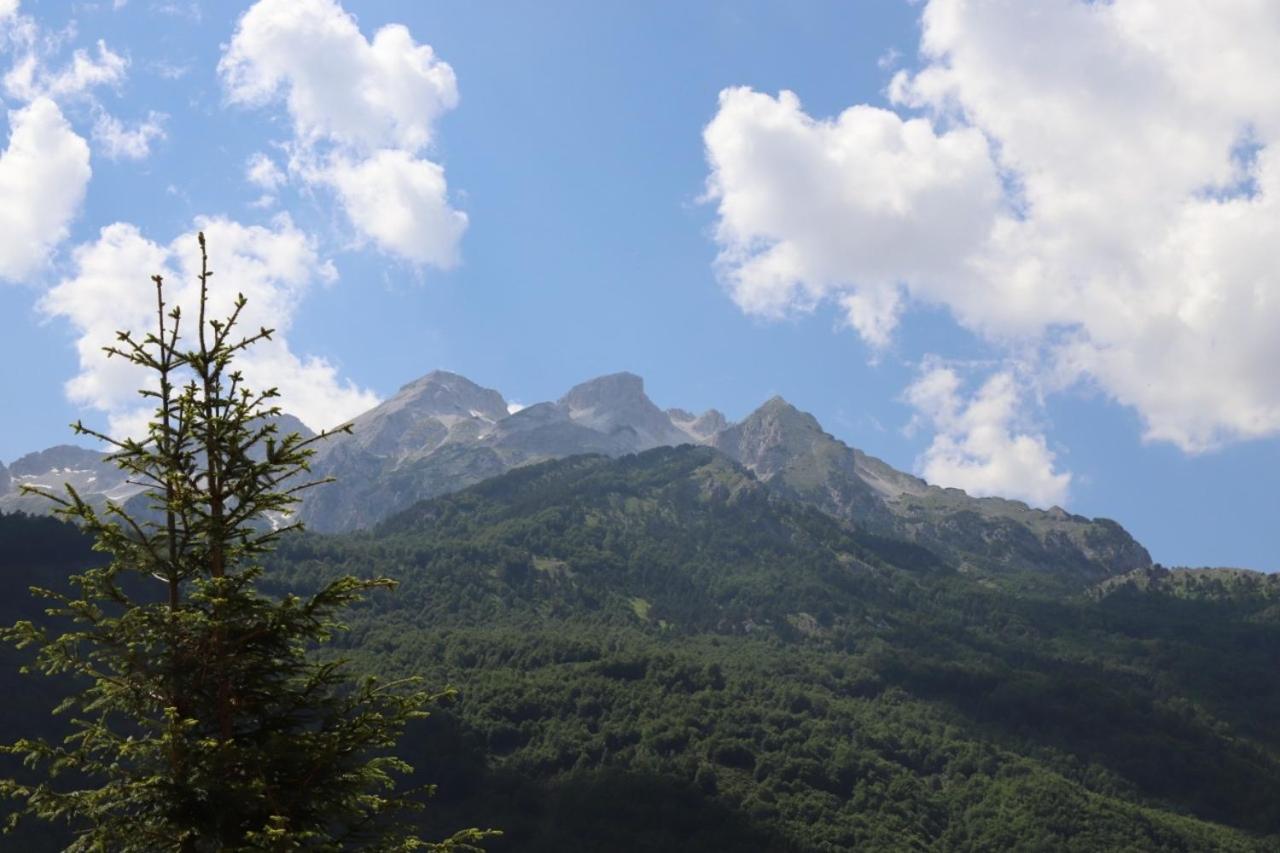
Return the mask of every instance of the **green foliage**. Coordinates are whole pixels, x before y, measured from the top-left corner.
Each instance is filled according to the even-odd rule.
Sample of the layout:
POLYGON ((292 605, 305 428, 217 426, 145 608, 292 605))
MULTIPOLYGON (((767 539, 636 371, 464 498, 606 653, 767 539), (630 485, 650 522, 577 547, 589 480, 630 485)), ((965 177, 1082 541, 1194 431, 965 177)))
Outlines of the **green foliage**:
POLYGON ((73 491, 49 497, 90 536, 107 560, 72 577, 73 591, 38 587, 53 621, 20 620, 3 635, 19 647, 35 650, 28 668, 73 681, 75 689, 56 709, 69 719, 65 738, 25 738, 6 748, 42 772, 37 779, 0 781, 0 793, 19 799, 26 814, 68 825, 75 836, 68 850, 473 850, 488 833, 468 829, 441 843, 427 843, 400 815, 416 801, 397 789, 396 778, 411 768, 392 751, 405 724, 425 716, 424 707, 450 694, 429 695, 414 678, 351 680, 342 661, 317 659, 310 651, 341 628, 337 615, 371 592, 393 587, 386 577, 333 576, 301 596, 264 594, 262 559, 294 526, 287 515, 299 492, 316 484, 305 477, 313 439, 278 434, 275 391, 251 392, 232 364, 238 354, 271 334, 267 328, 242 336, 237 328, 245 297, 241 295, 225 319, 207 319, 209 277, 205 260, 194 345, 184 343, 180 309, 166 310, 161 278, 155 277, 158 329, 140 340, 123 331, 108 352, 150 372, 156 385, 141 392, 157 407, 145 438, 116 440, 77 424, 76 431, 111 443, 114 462, 147 487, 148 506, 137 512, 112 504, 100 512, 73 491))
POLYGON ((374 569, 403 579, 395 595, 376 594, 352 611, 344 651, 390 678, 413 674, 458 685, 463 700, 414 730, 403 753, 431 778, 449 781, 437 808, 457 822, 500 821, 507 834, 494 850, 990 850, 1274 850, 1280 826, 1280 732, 1273 724, 1280 701, 1280 626, 1253 621, 1228 603, 1156 596, 1068 600, 995 587, 954 570, 920 547, 850 531, 804 506, 779 498, 738 467, 703 449, 680 447, 623 459, 578 458, 521 469, 455 495, 419 505, 367 535, 289 537, 272 558, 272 578, 284 588, 310 589, 337 573, 374 569), (684 826, 690 842, 671 838, 660 829, 689 808, 707 815, 684 826))

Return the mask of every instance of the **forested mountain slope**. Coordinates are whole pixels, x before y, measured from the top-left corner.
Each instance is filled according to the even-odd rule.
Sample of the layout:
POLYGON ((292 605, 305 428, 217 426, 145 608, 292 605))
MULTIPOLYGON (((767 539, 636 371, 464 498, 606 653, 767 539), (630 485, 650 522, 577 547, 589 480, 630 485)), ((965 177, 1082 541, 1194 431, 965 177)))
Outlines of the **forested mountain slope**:
MULTIPOLYGON (((441 793, 424 816, 435 836, 457 825, 498 826, 507 832, 491 849, 519 851, 779 850, 1269 850, 1280 844, 1280 632, 1270 578, 1147 570, 1065 598, 1051 585, 992 585, 919 545, 850 529, 710 449, 684 446, 613 459, 592 455, 524 467, 455 494, 416 505, 367 533, 291 536, 270 562, 268 575, 281 594, 347 571, 398 577, 402 585, 351 613, 342 652, 363 668, 459 688, 457 700, 410 733, 401 751, 441 793)), ((93 556, 75 530, 47 519, 0 515, 0 565, 5 619, 39 618, 43 605, 21 593, 31 583, 56 586, 93 556)), ((15 673, 21 655, 5 651, 0 683, 15 700, 0 706, 0 726, 16 736, 47 725, 56 687, 15 673)), ((21 837, 30 850, 55 842, 48 833, 21 837)))
POLYGON ((1270 849, 1280 840, 1279 627, 1243 618, 1219 601, 1170 596, 1161 591, 1069 599, 990 588, 917 545, 850 531, 826 515, 766 488, 749 472, 707 449, 684 447, 619 458, 583 457, 524 468, 404 512, 367 534, 292 539, 271 568, 282 586, 307 586, 340 569, 385 573, 402 579, 401 587, 352 615, 348 651, 365 665, 460 688, 458 703, 419 732, 408 757, 443 788, 433 812, 443 822, 490 822, 509 830, 500 850, 778 849, 1270 849))

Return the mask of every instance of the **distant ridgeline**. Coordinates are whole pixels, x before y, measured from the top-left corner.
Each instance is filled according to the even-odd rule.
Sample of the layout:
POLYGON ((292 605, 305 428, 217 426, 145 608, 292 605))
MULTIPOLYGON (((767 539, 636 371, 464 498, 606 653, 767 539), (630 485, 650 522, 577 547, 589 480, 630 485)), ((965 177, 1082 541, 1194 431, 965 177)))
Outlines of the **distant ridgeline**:
MULTIPOLYGON (((698 416, 680 409, 660 410, 645 394, 642 379, 627 372, 601 377, 576 386, 561 398, 514 411, 498 391, 483 388, 459 375, 436 371, 404 386, 397 395, 355 419, 353 434, 324 443, 313 463, 317 475, 336 477, 337 483, 308 492, 300 514, 314 532, 341 532, 366 529, 421 500, 451 493, 524 465, 582 454, 617 457, 658 447, 691 444, 715 448, 780 493, 806 503, 863 532, 924 545, 961 571, 1009 578, 1027 572, 1042 574, 1041 581, 1090 582, 1152 566, 1148 552, 1114 521, 1070 515, 1059 508, 1039 511, 1017 501, 970 497, 959 490, 937 488, 842 443, 824 431, 817 420, 775 396, 741 422, 731 425, 715 409, 698 416)), ((0 472, 0 511, 44 512, 48 502, 18 494, 21 484, 55 485, 68 480, 89 500, 127 500, 138 491, 95 452, 73 447, 58 447, 18 459, 10 468, 9 486, 0 472)), ((281 430, 311 433, 298 419, 285 416, 281 430)))
MULTIPOLYGON (((1275 578, 1234 570, 1163 570, 1117 525, 929 487, 827 437, 810 417, 774 400, 740 424, 644 409, 633 393, 625 428, 610 420, 615 391, 639 387, 632 376, 601 379, 514 423, 501 398, 463 399, 465 414, 422 414, 465 379, 435 373, 364 417, 356 436, 333 446, 319 462, 348 480, 305 510, 325 528, 371 526, 355 532, 290 536, 267 566, 276 591, 302 590, 349 571, 398 577, 402 585, 351 612, 339 652, 362 668, 459 688, 459 700, 412 731, 401 752, 440 793, 422 816, 434 828, 483 823, 506 831, 494 851, 1166 850, 1276 850, 1280 845, 1280 594, 1275 578), (705 438, 676 448, 663 423, 705 438), (558 453, 591 439, 595 456, 558 453), (415 503, 418 491, 451 492, 415 503)), ((0 515, 0 555, 7 619, 40 612, 15 589, 33 577, 51 583, 89 555, 76 531, 46 519, 0 515)), ((4 683, 22 704, 0 704, 0 725, 13 734, 49 723, 7 651, 4 683)))

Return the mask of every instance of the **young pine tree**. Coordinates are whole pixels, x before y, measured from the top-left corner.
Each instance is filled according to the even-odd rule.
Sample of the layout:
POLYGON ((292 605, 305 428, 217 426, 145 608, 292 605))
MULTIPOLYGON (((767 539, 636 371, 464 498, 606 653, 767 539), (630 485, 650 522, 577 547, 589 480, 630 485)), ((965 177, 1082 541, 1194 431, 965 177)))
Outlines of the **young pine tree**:
POLYGON ((491 832, 467 830, 435 844, 420 840, 401 815, 416 802, 396 791, 395 778, 410 768, 390 751, 407 721, 420 717, 435 698, 413 683, 349 679, 340 663, 316 659, 310 650, 338 628, 337 613, 372 589, 394 586, 393 580, 345 577, 308 596, 269 597, 259 590, 262 556, 280 536, 300 526, 287 518, 301 491, 317 484, 307 473, 315 439, 277 433, 276 390, 251 391, 233 365, 238 354, 273 334, 266 328, 243 335, 239 327, 244 297, 221 319, 208 318, 210 273, 202 233, 198 315, 192 331, 179 308, 167 308, 163 280, 156 275, 157 328, 140 340, 124 331, 106 352, 149 371, 154 383, 141 393, 156 405, 145 438, 114 439, 77 424, 75 431, 109 443, 114 461, 146 488, 147 506, 130 510, 113 503, 95 509, 69 487, 65 495, 48 494, 63 515, 89 531, 111 562, 72 578, 77 595, 34 590, 53 602, 48 613, 70 629, 58 634, 24 621, 5 631, 8 640, 37 649, 33 667, 49 675, 71 675, 80 688, 57 709, 71 716, 71 735, 59 743, 29 738, 6 748, 42 771, 40 784, 0 781, 0 792, 20 800, 20 813, 70 825, 73 851, 369 850, 471 850, 491 832))

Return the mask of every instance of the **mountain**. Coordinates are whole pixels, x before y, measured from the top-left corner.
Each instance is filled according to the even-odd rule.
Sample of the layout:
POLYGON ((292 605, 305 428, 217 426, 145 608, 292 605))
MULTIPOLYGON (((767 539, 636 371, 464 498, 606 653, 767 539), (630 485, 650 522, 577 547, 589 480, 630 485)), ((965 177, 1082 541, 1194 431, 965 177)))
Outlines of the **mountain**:
POLYGON ((421 499, 451 492, 522 465, 585 453, 619 456, 661 446, 704 440, 699 431, 724 420, 717 412, 691 419, 684 430, 646 396, 642 378, 626 372, 605 376, 577 385, 557 401, 538 403, 508 414, 508 404, 497 391, 484 388, 457 374, 437 370, 401 389, 394 397, 353 420, 351 436, 338 436, 321 447, 312 465, 316 475, 336 477, 338 487, 317 491, 301 506, 301 517, 313 530, 338 531, 367 527, 421 499))
POLYGON ((1130 600, 1159 598, 1172 601, 1206 603, 1231 611, 1233 618, 1280 623, 1280 575, 1233 568, 1167 568, 1156 565, 1106 579, 1088 591, 1094 599, 1123 598, 1130 600))
MULTIPOLYGON (((816 419, 776 396, 736 424, 714 409, 701 414, 657 407, 646 395, 642 378, 628 372, 606 375, 575 386, 557 400, 512 411, 503 395, 452 372, 434 371, 402 387, 393 397, 354 419, 351 433, 320 443, 311 465, 316 478, 334 477, 335 485, 307 492, 298 514, 311 529, 327 533, 367 528, 421 500, 447 494, 524 465, 582 454, 620 457, 661 446, 709 445, 745 467, 770 487, 813 506, 855 528, 928 547, 961 570, 1002 577, 1007 582, 1059 582, 1072 591, 1109 577, 1152 566, 1148 552, 1115 522, 1070 514, 1059 508, 1039 510, 1017 501, 970 497, 960 490, 935 487, 849 446, 824 431, 816 419)), ((11 466, 13 483, 68 481, 93 501, 128 498, 131 488, 94 451, 62 446, 23 458, 11 466)), ((46 510, 46 502, 10 493, 0 497, 0 509, 46 510)), ((311 433, 298 419, 282 415, 280 429, 311 433)))
POLYGON ((1280 623, 1258 622, 1207 599, 1178 600, 1153 592, 1093 597, 1014 591, 955 569, 917 545, 857 530, 779 490, 713 448, 686 446, 612 458, 590 455, 529 465, 398 513, 367 532, 288 538, 267 569, 281 591, 312 587, 355 565, 370 575, 393 574, 401 585, 352 612, 342 652, 388 678, 412 675, 459 689, 459 699, 404 746, 442 793, 429 810, 443 826, 484 823, 507 831, 494 850, 770 850, 1265 850, 1280 842, 1280 734, 1272 723, 1279 698, 1280 623))
POLYGON ((741 422, 716 433, 712 444, 780 490, 837 518, 878 534, 918 542, 951 559, 961 570, 1051 572, 1093 580, 1151 566, 1149 553, 1115 522, 1069 514, 1057 507, 1044 512, 1020 502, 998 498, 974 498, 957 489, 935 487, 846 445, 825 432, 815 418, 775 396, 741 422))
MULTIPOLYGON (((11 512, 43 513, 51 510, 51 502, 37 495, 23 494, 19 490, 24 486, 34 487, 53 492, 62 492, 64 485, 70 485, 89 501, 102 503, 108 499, 123 502, 142 489, 127 482, 126 474, 106 459, 106 455, 101 452, 70 445, 58 445, 45 450, 28 454, 13 462, 8 469, 8 489, 0 488, 0 511, 11 512)), ((4 485, 5 477, 0 474, 0 486, 4 485)))
MULTIPOLYGON (((21 493, 22 486, 34 487, 50 493, 63 494, 68 485, 90 504, 101 506, 110 501, 128 505, 145 513, 145 498, 138 497, 145 489, 133 481, 101 451, 72 445, 58 445, 45 450, 28 454, 13 462, 7 469, 0 463, 0 512, 23 512, 29 514, 49 514, 57 504, 41 496, 21 493)), ((314 435, 313 431, 297 418, 286 413, 273 418, 280 434, 298 433, 306 437, 314 435)))
POLYGON ((557 401, 534 404, 509 415, 502 395, 455 374, 437 371, 403 387, 397 395, 353 421, 353 435, 338 437, 321 448, 313 465, 317 475, 336 477, 337 486, 312 492, 300 510, 302 519, 314 530, 332 532, 366 528, 419 500, 446 494, 523 465, 581 454, 600 454, 616 457, 657 447, 690 444, 709 445, 737 461, 769 485, 862 530, 926 545, 963 570, 990 574, 1051 576, 1074 587, 1152 565, 1148 552, 1116 523, 996 498, 973 498, 959 490, 934 487, 830 436, 813 417, 776 396, 740 422, 731 424, 715 409, 698 415, 679 409, 661 410, 646 396, 642 378, 626 372, 605 376, 577 385, 557 401))
MULTIPOLYGON (((370 529, 341 535, 291 534, 266 561, 264 579, 278 595, 309 590, 350 570, 401 582, 346 613, 337 653, 387 680, 418 675, 431 690, 453 685, 458 696, 411 730, 397 751, 441 790, 423 813, 427 838, 461 825, 498 826, 506 835, 485 849, 501 851, 890 850, 1275 850, 1280 842, 1279 620, 1256 618, 1273 601, 1270 581, 1240 573, 1148 571, 1102 582, 1106 594, 1071 596, 998 584, 953 566, 922 546, 850 525, 777 487, 712 447, 680 446, 612 457, 589 455, 525 465, 454 493, 412 505, 370 529)), ((65 575, 94 557, 76 529, 49 519, 0 514, 0 606, 10 619, 41 619, 43 604, 21 594, 28 583, 65 588, 65 575)), ((0 648, 1 727, 17 737, 53 723, 57 691, 18 675, 23 653, 0 648)), ((21 836, 20 849, 56 849, 67 841, 49 842, 21 836)))

